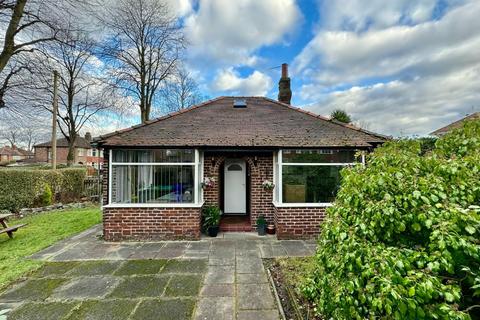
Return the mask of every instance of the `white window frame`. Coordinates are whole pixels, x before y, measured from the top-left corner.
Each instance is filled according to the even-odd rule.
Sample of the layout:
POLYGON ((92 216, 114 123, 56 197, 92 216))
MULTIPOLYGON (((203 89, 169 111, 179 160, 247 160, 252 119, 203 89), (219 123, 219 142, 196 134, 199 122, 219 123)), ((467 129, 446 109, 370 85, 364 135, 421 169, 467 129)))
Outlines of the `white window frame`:
MULTIPOLYGON (((278 181, 278 196, 274 192, 274 199, 273 204, 277 207, 328 207, 334 205, 330 202, 318 203, 283 203, 283 183, 282 179, 283 175, 283 166, 351 166, 359 163, 360 162, 346 163, 287 163, 283 162, 283 149, 280 149, 274 157, 274 170, 273 168, 274 176, 274 181, 278 181)), ((361 160, 361 164, 364 165, 365 163, 365 156, 362 152, 361 160)))
MULTIPOLYGON (((194 149, 194 162, 184 163, 186 162, 113 162, 113 151, 111 148, 109 151, 108 178, 108 204, 103 206, 106 208, 180 208, 198 208, 203 205, 203 201, 199 200, 203 198, 203 191, 199 179, 199 172, 204 169, 201 167, 201 157, 203 158, 203 154, 201 155, 198 149, 194 149), (138 166, 142 165, 159 166, 174 166, 183 165, 194 166, 194 186, 195 190, 194 195, 194 203, 118 203, 112 203, 112 169, 113 165, 119 165, 123 166, 134 165, 138 166), (202 192, 202 196, 200 196, 200 192, 202 192)), ((156 150, 154 149, 144 149, 147 150, 156 150)))

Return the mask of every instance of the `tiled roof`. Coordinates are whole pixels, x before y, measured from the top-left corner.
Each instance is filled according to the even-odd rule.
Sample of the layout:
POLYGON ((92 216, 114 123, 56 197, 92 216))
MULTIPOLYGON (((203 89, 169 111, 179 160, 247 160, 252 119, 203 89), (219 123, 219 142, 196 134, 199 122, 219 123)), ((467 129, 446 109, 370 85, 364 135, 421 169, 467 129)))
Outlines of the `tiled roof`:
POLYGON ((461 127, 465 121, 480 119, 480 112, 476 112, 450 124, 446 126, 436 130, 429 134, 432 135, 437 136, 441 136, 445 134, 454 129, 461 127))
MULTIPOLYGON (((91 146, 90 142, 83 137, 78 136, 75 140, 75 147, 80 148, 89 149, 92 147, 91 146)), ((60 147, 68 147, 68 142, 66 138, 60 138, 62 139, 57 139, 57 148, 60 147)), ((51 140, 47 142, 41 143, 34 146, 35 147, 51 147, 51 140)))
POLYGON ((13 148, 8 146, 3 146, 5 147, 0 148, 0 155, 19 156, 32 156, 33 154, 29 151, 16 147, 13 148))
POLYGON ((343 124, 271 99, 260 97, 219 97, 196 106, 149 121, 145 124, 139 125, 99 137, 96 141, 102 146, 144 147, 161 146, 169 147, 183 146, 202 147, 369 147, 375 144, 384 142, 388 137, 363 130, 350 125, 343 124), (246 99, 247 108, 233 108, 233 101, 238 98, 246 99))

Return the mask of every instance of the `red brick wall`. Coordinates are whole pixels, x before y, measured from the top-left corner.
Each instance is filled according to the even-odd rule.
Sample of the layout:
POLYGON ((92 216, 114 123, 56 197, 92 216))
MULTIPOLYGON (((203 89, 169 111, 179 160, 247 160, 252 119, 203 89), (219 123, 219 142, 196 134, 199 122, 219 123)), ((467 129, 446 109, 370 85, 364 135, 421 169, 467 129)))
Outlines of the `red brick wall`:
POLYGON ((105 240, 109 241, 132 240, 164 240, 187 239, 196 240, 200 238, 200 208, 103 208, 103 230, 105 240))
MULTIPOLYGON (((35 147, 35 153, 34 157, 36 162, 46 162, 51 163, 51 160, 48 159, 48 151, 52 149, 48 147, 35 147)), ((68 147, 57 147, 57 154, 56 156, 58 164, 66 164, 68 155, 68 147)), ((89 150, 84 148, 85 156, 78 156, 78 149, 75 149, 74 154, 74 163, 80 163, 87 164, 87 150, 89 150)))
MULTIPOLYGON (((249 167, 250 176, 246 178, 250 180, 250 208, 248 208, 252 229, 255 227, 257 217, 262 213, 269 223, 274 223, 273 192, 268 190, 264 190, 262 186, 263 181, 268 180, 273 181, 273 154, 267 155, 262 154, 256 155, 249 154, 249 156, 239 157, 244 159, 249 167)), ((224 162, 226 157, 221 154, 208 155, 204 156, 204 177, 215 178, 215 187, 204 189, 204 198, 205 204, 221 206, 220 201, 220 188, 219 190, 220 171, 224 162)))
POLYGON ((325 208, 311 207, 275 207, 275 215, 276 233, 278 239, 313 239, 320 233, 320 226, 325 217, 325 208))

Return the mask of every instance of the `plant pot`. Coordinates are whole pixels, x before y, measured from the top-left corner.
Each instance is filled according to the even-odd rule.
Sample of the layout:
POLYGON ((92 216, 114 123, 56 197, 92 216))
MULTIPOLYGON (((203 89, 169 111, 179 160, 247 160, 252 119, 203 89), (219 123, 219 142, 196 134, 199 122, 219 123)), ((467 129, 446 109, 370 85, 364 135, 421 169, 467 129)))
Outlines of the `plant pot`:
POLYGON ((274 233, 275 235, 275 227, 272 223, 272 225, 268 225, 266 230, 267 234, 273 235, 274 233))
POLYGON ((208 235, 211 237, 217 237, 219 230, 219 226, 210 226, 208 229, 208 235))
POLYGON ((258 235, 263 236, 266 234, 266 225, 264 224, 260 225, 257 225, 257 229, 258 235))

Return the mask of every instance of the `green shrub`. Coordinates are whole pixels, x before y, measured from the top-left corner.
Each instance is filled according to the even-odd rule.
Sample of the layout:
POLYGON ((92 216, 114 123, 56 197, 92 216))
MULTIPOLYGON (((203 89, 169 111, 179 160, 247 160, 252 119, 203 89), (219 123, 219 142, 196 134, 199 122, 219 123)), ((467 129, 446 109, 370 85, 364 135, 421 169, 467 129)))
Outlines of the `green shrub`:
POLYGON ((203 221, 203 227, 206 229, 213 226, 218 226, 220 222, 221 214, 220 209, 216 206, 206 206, 202 209, 203 221))
POLYGON ((44 185, 44 189, 39 198, 41 206, 48 206, 52 204, 53 200, 53 195, 52 190, 49 184, 45 183, 44 185))
POLYGON ((315 270, 302 290, 310 300, 315 303, 318 313, 326 318, 343 319, 470 319, 480 298, 480 193, 480 121, 465 124, 464 128, 455 131, 437 141, 432 151, 425 154, 420 141, 405 141, 389 142, 368 156, 368 167, 356 166, 342 171, 343 182, 334 206, 327 210, 327 217, 319 237, 315 270))
POLYGON ((81 198, 83 193, 83 184, 86 174, 86 168, 73 168, 54 170, 47 170, 11 169, 0 169, 0 210, 4 209, 17 212, 22 208, 43 205, 42 196, 45 191, 45 185, 48 185, 52 194, 52 202, 56 195, 63 201, 76 200, 81 198))

